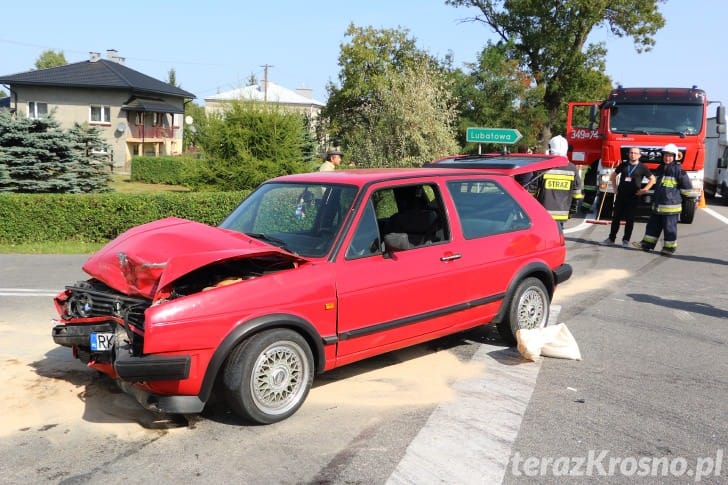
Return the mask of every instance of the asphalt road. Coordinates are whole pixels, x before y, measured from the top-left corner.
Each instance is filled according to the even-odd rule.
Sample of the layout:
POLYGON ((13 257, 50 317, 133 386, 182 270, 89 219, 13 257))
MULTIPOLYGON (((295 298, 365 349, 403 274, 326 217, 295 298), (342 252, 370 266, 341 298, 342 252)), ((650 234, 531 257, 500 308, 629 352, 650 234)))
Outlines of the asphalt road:
MULTIPOLYGON (((515 350, 504 346, 493 329, 487 327, 345 367, 319 377, 306 403, 294 417, 276 425, 252 427, 240 424, 220 402, 213 401, 200 416, 188 416, 187 423, 156 418, 71 357, 69 349, 55 347, 50 337, 52 310, 51 295, 67 283, 84 278, 80 268, 85 256, 0 256, 0 400, 6 404, 0 426, 0 483, 187 483, 234 482, 250 484, 511 483, 728 483, 728 402, 728 295, 724 285, 728 259, 728 207, 711 206, 698 212, 694 224, 679 226, 679 251, 671 258, 630 249, 598 245, 608 233, 608 226, 575 219, 567 224, 568 261, 574 266, 574 277, 559 288, 554 305, 558 322, 564 322, 576 338, 583 357, 581 361, 544 358, 535 363, 523 360, 515 350)), ((636 224, 634 240, 644 233, 644 223, 636 224)))

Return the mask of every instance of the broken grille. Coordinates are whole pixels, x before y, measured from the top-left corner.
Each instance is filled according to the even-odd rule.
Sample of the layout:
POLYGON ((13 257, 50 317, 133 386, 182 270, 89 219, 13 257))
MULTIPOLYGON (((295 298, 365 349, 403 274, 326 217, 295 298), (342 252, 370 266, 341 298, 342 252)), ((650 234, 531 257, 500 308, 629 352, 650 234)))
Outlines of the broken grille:
POLYGON ((151 301, 143 298, 127 296, 99 282, 85 282, 76 286, 65 287, 72 292, 67 302, 66 312, 70 318, 87 318, 112 316, 123 319, 128 324, 142 330, 144 329, 144 312, 151 305, 151 301))

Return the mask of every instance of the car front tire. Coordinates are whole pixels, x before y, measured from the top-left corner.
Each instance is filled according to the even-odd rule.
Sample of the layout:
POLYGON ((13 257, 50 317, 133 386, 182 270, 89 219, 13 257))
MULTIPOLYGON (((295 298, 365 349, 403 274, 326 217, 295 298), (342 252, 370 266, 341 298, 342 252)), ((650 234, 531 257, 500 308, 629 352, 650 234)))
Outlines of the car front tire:
POLYGON ((276 329, 262 332, 251 337, 237 346, 228 358, 223 377, 225 397, 233 412, 245 420, 260 424, 269 424, 281 421, 295 413, 305 401, 313 381, 313 358, 309 345, 301 335, 289 329, 276 329))
POLYGON ((508 305, 508 310, 503 320, 497 323, 498 330, 502 338, 508 343, 512 345, 516 344, 516 332, 520 329, 529 329, 545 327, 549 319, 550 299, 549 294, 542 281, 534 277, 528 277, 519 283, 508 305))

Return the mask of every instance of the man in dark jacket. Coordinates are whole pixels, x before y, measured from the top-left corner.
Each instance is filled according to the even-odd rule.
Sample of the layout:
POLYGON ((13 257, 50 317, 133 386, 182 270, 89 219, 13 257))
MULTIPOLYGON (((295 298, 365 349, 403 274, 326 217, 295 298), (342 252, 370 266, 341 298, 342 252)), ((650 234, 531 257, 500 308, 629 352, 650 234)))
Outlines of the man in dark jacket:
POLYGON ((649 191, 655 183, 656 179, 647 166, 640 162, 641 152, 639 147, 630 147, 628 161, 620 164, 611 175, 611 183, 615 190, 615 199, 612 214, 612 219, 609 237, 603 241, 603 244, 610 245, 615 244, 621 220, 625 219, 625 227, 621 245, 628 248, 633 230, 635 215, 635 210, 639 203, 639 197, 649 191), (647 179, 646 185, 642 187, 643 179, 647 179), (617 179, 619 175, 619 184, 617 187, 617 179))
MULTIPOLYGON (((578 200, 583 198, 581 179, 577 167, 566 158, 564 166, 548 170, 541 175, 537 196, 539 201, 554 219, 562 225, 569 219, 572 200, 578 200)), ((549 154, 567 157, 568 143, 564 137, 559 135, 552 138, 549 143, 549 154)))
POLYGON ((692 185, 688 176, 681 166, 675 162, 679 154, 677 146, 673 144, 669 144, 662 148, 663 163, 656 171, 657 182, 655 188, 651 214, 647 223, 645 234, 642 241, 634 243, 634 246, 648 252, 654 249, 661 234, 664 230, 663 240, 663 247, 660 252, 667 256, 674 254, 677 247, 677 224, 682 208, 682 195, 691 195, 692 185))

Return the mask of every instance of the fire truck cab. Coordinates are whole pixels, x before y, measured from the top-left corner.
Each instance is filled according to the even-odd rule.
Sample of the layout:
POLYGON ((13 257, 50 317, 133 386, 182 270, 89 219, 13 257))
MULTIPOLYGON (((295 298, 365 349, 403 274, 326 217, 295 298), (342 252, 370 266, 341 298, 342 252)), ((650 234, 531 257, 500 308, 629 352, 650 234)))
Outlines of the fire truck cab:
MULTIPOLYGON (((568 107, 566 132, 570 147, 569 159, 582 169, 585 194, 583 207, 596 213, 598 217, 610 217, 614 190, 610 182, 611 173, 627 157, 630 147, 639 147, 642 153, 641 161, 654 171, 662 162, 661 148, 670 142, 676 144, 679 150, 678 161, 691 178, 694 193, 684 199, 680 222, 691 224, 703 190, 706 124, 708 100, 704 91, 694 86, 690 88, 624 88, 620 86, 612 91, 605 101, 597 102, 570 102, 568 107)), ((653 195, 651 191, 641 197, 641 209, 648 212, 653 195)))

